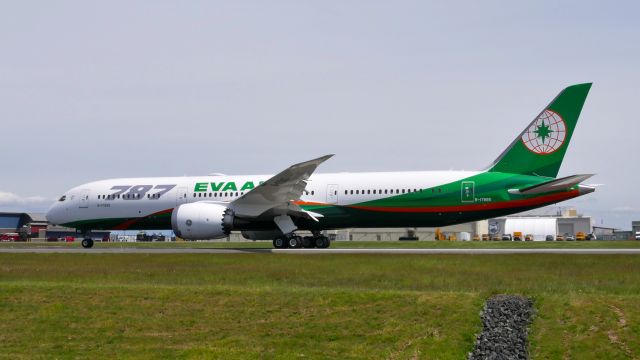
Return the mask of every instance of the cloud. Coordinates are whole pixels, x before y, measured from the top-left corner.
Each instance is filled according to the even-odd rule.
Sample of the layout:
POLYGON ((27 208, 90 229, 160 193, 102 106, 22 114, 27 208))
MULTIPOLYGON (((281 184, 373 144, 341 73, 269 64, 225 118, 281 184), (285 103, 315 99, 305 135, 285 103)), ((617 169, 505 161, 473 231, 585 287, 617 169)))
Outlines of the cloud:
POLYGON ((614 207, 611 211, 615 212, 626 213, 636 213, 640 212, 640 208, 636 207, 628 206, 621 206, 617 207, 614 207))
POLYGON ((23 197, 13 193, 9 192, 4 192, 0 191, 0 206, 34 206, 51 204, 52 200, 41 196, 33 196, 23 197))

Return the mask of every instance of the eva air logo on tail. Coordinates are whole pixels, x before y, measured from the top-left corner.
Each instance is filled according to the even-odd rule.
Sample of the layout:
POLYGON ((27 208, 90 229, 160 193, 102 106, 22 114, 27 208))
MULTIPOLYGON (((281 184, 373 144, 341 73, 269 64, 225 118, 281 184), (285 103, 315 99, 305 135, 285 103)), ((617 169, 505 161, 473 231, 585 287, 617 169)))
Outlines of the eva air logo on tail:
POLYGON ((523 133, 522 140, 525 146, 531 151, 537 154, 548 154, 552 153, 561 147, 565 140, 566 136, 566 126, 561 116, 553 111, 547 109, 543 111, 527 130, 523 133))

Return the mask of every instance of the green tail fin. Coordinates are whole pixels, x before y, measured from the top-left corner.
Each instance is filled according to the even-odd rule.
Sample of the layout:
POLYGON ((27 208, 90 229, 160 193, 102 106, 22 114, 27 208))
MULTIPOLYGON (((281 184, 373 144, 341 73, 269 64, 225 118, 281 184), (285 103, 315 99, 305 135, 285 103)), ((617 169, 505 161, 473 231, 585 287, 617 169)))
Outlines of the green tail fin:
POLYGON ((588 93, 591 87, 591 83, 572 85, 564 89, 527 127, 493 163, 488 171, 542 176, 556 178, 588 93))

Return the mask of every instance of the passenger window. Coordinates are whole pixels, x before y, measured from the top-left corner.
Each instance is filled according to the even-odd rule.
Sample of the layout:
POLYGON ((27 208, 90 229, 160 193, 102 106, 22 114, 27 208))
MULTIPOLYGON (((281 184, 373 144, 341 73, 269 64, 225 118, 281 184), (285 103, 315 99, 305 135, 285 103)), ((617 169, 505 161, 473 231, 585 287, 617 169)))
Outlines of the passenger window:
POLYGON ((371 194, 371 190, 367 190, 367 194, 371 194))
POLYGON ((352 190, 350 190, 350 194, 353 195, 354 191, 352 190))

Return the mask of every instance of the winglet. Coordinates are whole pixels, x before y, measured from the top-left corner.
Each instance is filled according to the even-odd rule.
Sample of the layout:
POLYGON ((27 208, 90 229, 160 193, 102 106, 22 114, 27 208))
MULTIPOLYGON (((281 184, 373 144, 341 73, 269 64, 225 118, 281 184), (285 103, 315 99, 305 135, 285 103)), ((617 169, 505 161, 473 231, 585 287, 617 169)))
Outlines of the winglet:
POLYGON ((302 180, 306 180, 315 170, 318 166, 333 156, 335 154, 329 154, 324 156, 314 159, 302 162, 292 165, 288 168, 278 174, 265 182, 266 185, 280 185, 287 182, 291 180, 289 173, 296 173, 302 180), (304 175, 298 173, 302 171, 304 175))

